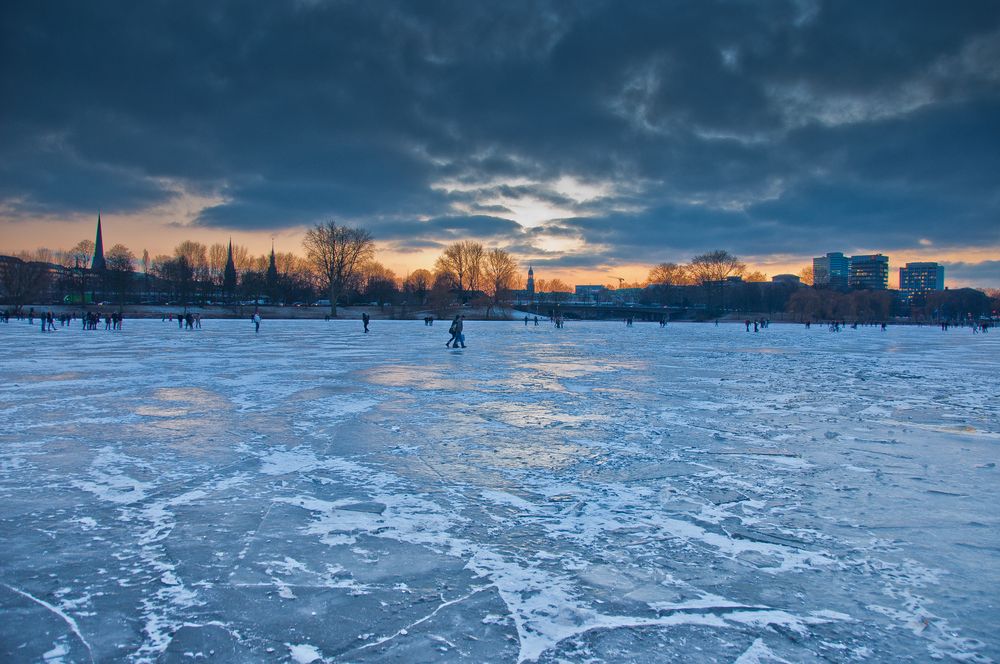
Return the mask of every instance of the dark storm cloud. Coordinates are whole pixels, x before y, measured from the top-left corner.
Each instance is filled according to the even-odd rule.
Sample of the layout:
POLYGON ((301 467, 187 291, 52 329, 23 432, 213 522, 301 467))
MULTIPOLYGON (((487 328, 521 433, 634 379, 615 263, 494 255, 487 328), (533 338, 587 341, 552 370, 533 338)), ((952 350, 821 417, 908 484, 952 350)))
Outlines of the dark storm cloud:
POLYGON ((92 211, 97 206, 135 212, 171 199, 179 188, 221 199, 197 218, 198 225, 253 229, 300 226, 331 218, 368 227, 379 238, 400 247, 438 246, 455 238, 475 237, 530 252, 544 236, 575 237, 585 246, 578 257, 534 251, 540 260, 597 266, 633 261, 681 260, 718 246, 746 255, 817 253, 839 247, 907 248, 923 239, 939 246, 998 245, 1000 142, 1000 4, 993 2, 769 2, 525 2, 289 2, 253 6, 235 2, 59 3, 5 2, 0 12, 0 205, 12 216, 92 211), (544 204, 576 215, 527 230, 511 220, 515 202, 544 204), (564 177, 602 186, 607 195, 582 202, 554 184, 564 177))
POLYGON ((378 238, 399 243, 421 238, 435 238, 437 242, 449 242, 466 238, 475 240, 494 241, 521 235, 522 230, 519 224, 508 219, 484 215, 455 215, 422 220, 391 220, 373 221, 368 225, 378 238))
POLYGON ((134 170, 105 163, 88 162, 61 146, 58 137, 47 140, 40 140, 28 145, 9 144, 0 163, 0 199, 12 218, 27 218, 40 214, 60 215, 83 211, 95 214, 100 209, 110 212, 125 212, 167 202, 176 196, 175 192, 134 170), (47 195, 47 189, 58 189, 58 195, 47 195))
POLYGON ((447 246, 446 243, 430 240, 411 240, 401 241, 389 241, 384 243, 387 248, 405 254, 415 254, 427 250, 442 250, 447 246))
POLYGON ((987 260, 979 262, 948 262, 944 263, 946 279, 967 283, 1000 288, 1000 260, 987 260))

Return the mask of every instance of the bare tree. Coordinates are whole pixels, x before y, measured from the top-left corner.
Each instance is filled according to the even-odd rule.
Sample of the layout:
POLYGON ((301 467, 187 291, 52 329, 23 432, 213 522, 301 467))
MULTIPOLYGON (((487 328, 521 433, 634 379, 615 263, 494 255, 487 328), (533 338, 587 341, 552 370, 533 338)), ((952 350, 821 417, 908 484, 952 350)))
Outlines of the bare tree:
POLYGON ((187 240, 182 242, 175 247, 174 252, 175 257, 179 258, 183 257, 192 268, 192 269, 201 270, 208 268, 208 258, 207 247, 201 243, 187 240))
POLYGON ((357 289, 360 295, 368 302, 375 301, 381 309, 386 303, 392 302, 399 291, 399 281, 394 272, 377 261, 372 260, 366 262, 359 267, 357 289))
POLYGON ((214 243, 208 249, 209 276, 214 286, 221 287, 223 283, 225 266, 227 261, 227 246, 220 243, 214 243))
POLYGON ((460 241, 447 246, 443 253, 437 260, 435 266, 436 272, 449 280, 453 288, 458 291, 461 302, 465 304, 470 293, 478 289, 482 271, 483 260, 485 252, 483 245, 473 241, 460 241))
POLYGON ((118 296, 119 308, 123 305, 132 284, 132 280, 135 269, 135 256, 127 247, 121 244, 116 244, 105 254, 107 271, 106 276, 111 290, 118 296))
POLYGON ((325 223, 318 224, 307 232, 303 244, 309 262, 318 278, 320 284, 329 295, 331 315, 335 317, 337 300, 347 287, 354 279, 359 266, 373 257, 375 249, 373 239, 369 232, 363 229, 338 226, 333 220, 325 223))
POLYGON ((304 269, 302 259, 290 252, 275 252, 275 264, 279 275, 283 275, 297 272, 304 269))
POLYGON ((422 305, 426 304, 428 293, 430 292, 433 282, 433 276, 427 269, 417 269, 404 280, 404 291, 415 295, 418 301, 417 304, 422 305))
POLYGON ((744 273, 743 276, 744 281, 749 282, 768 282, 768 275, 760 271, 751 271, 753 272, 744 273))
POLYGON ((95 245, 92 240, 82 240, 69 250, 63 253, 63 265, 71 275, 74 294, 78 296, 80 304, 85 304, 88 276, 87 269, 94 253, 95 245))
POLYGON ((205 291, 210 285, 209 279, 210 275, 209 269, 208 250, 207 246, 201 243, 193 241, 183 241, 174 248, 174 256, 186 266, 187 270, 181 270, 180 274, 190 273, 190 279, 186 284, 185 292, 187 292, 189 298, 201 289, 200 299, 204 299, 205 291))
POLYGON ((688 266, 668 262, 658 264, 651 269, 647 278, 650 285, 662 285, 671 286, 690 285, 692 282, 691 272, 688 266))
POLYGON ((56 256, 57 252, 53 252, 51 249, 44 247, 39 247, 32 252, 33 260, 38 262, 47 263, 56 263, 56 256))
MULTIPOLYGON (((244 267, 238 268, 239 278, 239 291, 244 300, 260 304, 267 290, 266 270, 270 260, 267 256, 261 255, 249 257, 244 267)), ((236 252, 234 247, 234 264, 236 252)))
POLYGON ((799 275, 802 283, 810 286, 814 285, 814 274, 812 266, 807 266, 800 271, 799 275))
POLYGON ((486 251, 482 263, 482 280, 485 292, 488 298, 487 317, 495 310, 503 311, 505 304, 509 304, 511 292, 515 285, 519 269, 518 264, 508 252, 502 249, 497 248, 486 251))
POLYGON ((716 250, 694 257, 691 262, 690 269, 696 281, 700 283, 721 281, 730 276, 740 276, 746 271, 746 265, 735 256, 724 250, 716 250))
POLYGON ((66 260, 65 267, 80 268, 87 268, 90 261, 94 253, 95 245, 93 241, 89 240, 82 240, 71 249, 65 253, 66 260))
POLYGON ((573 288, 559 279, 555 278, 549 281, 548 288, 551 301, 558 303, 565 301, 573 294, 573 288))

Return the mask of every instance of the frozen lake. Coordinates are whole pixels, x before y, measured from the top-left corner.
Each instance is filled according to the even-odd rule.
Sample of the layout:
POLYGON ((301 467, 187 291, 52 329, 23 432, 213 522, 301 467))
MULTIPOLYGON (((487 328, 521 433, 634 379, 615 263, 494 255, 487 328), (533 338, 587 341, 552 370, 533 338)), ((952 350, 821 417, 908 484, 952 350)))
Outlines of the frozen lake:
POLYGON ((1000 656, 1000 469, 1000 332, 974 336, 968 329, 868 328, 831 333, 822 327, 778 326, 748 335, 741 325, 568 323, 564 329, 515 323, 466 323, 468 350, 446 350, 447 323, 376 321, 365 336, 358 321, 265 321, 258 336, 248 321, 209 321, 192 333, 158 321, 126 321, 124 333, 62 329, 46 335, 20 321, 0 326, 0 661, 161 661, 638 662, 688 661, 771 662, 998 660, 1000 656))

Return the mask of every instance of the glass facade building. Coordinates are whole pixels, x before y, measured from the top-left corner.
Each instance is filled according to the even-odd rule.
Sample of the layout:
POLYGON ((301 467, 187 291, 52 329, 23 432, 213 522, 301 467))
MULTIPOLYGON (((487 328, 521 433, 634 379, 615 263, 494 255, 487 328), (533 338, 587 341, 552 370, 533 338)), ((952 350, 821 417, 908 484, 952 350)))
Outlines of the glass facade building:
POLYGON ((900 289, 908 300, 913 301, 922 299, 928 292, 944 290, 944 267, 936 262, 911 262, 899 269, 900 289))
POLYGON ((849 287, 854 289, 867 290, 886 290, 888 286, 888 276, 889 270, 888 257, 880 254, 872 255, 855 255, 850 258, 849 267, 849 287))
POLYGON ((843 253, 835 252, 813 259, 813 280, 814 286, 841 289, 847 289, 849 280, 849 260, 843 253))

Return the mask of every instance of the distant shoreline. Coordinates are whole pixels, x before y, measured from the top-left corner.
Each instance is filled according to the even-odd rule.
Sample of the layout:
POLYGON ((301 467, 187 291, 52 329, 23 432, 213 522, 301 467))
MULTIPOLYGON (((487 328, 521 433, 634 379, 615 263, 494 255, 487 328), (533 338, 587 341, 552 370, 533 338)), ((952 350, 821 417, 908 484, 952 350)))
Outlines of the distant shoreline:
MULTIPOLYGON (((486 316, 484 308, 456 308, 442 315, 429 310, 387 306, 383 308, 376 306, 338 306, 336 317, 329 317, 328 307, 306 306, 299 307, 266 305, 216 306, 125 305, 122 310, 126 320, 168 318, 187 313, 198 314, 204 320, 238 320, 249 319, 257 308, 264 320, 360 320, 366 312, 372 320, 423 321, 425 317, 433 317, 435 321, 446 321, 458 314, 471 321, 495 321, 522 322, 526 314, 533 321, 535 314, 515 309, 507 311, 505 316, 486 316)), ((679 323, 694 323, 711 326, 716 322, 742 325, 745 320, 768 319, 770 324, 804 325, 803 321, 791 320, 784 314, 747 313, 731 313, 725 316, 701 320, 690 318, 669 320, 668 325, 679 323)), ((75 313, 77 318, 84 312, 98 312, 102 315, 117 312, 119 307, 112 305, 89 305, 85 307, 68 305, 24 305, 25 314, 34 307, 35 315, 50 311, 56 316, 75 313)), ((902 319, 890 319, 885 322, 891 325, 935 326, 939 324, 931 321, 917 321, 902 319)), ((566 318, 567 323, 594 322, 622 323, 622 317, 580 319, 566 318)), ((659 321, 643 319, 637 316, 634 322, 654 324, 659 321)), ((826 319, 810 321, 815 325, 827 325, 826 319)), ((538 315, 538 321, 548 323, 548 316, 538 315)), ((12 305, 0 305, 0 309, 12 309, 12 305)), ((851 319, 846 319, 848 327, 855 322, 851 319)))
MULTIPOLYGON (((311 320, 326 320, 329 316, 329 307, 311 306, 244 305, 240 306, 200 305, 125 305, 120 309, 126 319, 156 319, 190 313, 200 315, 203 320, 220 319, 249 319, 256 309, 264 319, 311 320)), ((524 314, 507 312, 507 317, 493 315, 487 318, 483 308, 457 309, 444 315, 439 315, 428 309, 393 307, 387 305, 384 309, 377 306, 337 306, 337 315, 330 320, 360 320, 365 312, 374 320, 402 320, 421 321, 428 316, 433 316, 435 320, 449 319, 456 314, 464 315, 467 319, 480 320, 514 320, 523 319, 524 314)), ((23 305, 25 314, 33 307, 36 316, 43 312, 52 311, 55 316, 74 313, 78 316, 84 312, 114 313, 120 311, 117 305, 36 305, 23 305)), ((12 305, 0 305, 0 309, 13 309, 12 305)))

